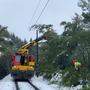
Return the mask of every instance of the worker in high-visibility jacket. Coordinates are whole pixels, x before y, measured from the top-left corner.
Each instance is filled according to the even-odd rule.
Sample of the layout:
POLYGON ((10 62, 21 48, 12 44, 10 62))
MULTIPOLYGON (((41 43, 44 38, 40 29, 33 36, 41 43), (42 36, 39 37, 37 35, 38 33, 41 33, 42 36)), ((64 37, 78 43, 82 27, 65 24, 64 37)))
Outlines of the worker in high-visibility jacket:
POLYGON ((77 59, 75 57, 72 61, 72 63, 75 67, 75 70, 78 71, 79 71, 79 70, 81 66, 81 62, 77 61, 77 59))

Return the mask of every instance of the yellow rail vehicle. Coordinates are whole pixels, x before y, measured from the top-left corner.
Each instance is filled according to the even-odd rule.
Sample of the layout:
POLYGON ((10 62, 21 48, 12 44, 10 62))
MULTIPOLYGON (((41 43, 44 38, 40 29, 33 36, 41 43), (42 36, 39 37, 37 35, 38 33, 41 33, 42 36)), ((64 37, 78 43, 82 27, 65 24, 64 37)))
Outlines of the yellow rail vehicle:
POLYGON ((15 79, 27 79, 31 78, 34 74, 36 61, 35 60, 34 56, 33 55, 29 55, 28 51, 29 49, 30 48, 38 43, 38 41, 42 41, 40 40, 45 39, 45 37, 43 36, 39 38, 34 40, 31 42, 26 44, 19 49, 12 57, 12 61, 11 76, 15 79))

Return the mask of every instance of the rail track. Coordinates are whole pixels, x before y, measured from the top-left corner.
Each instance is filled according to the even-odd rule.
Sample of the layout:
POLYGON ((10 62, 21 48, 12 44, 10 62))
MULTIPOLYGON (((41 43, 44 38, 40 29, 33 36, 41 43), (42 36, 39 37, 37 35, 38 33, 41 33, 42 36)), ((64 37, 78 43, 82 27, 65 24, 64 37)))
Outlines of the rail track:
POLYGON ((41 90, 33 84, 29 79, 28 82, 35 90, 41 90))
POLYGON ((18 83, 18 81, 14 80, 15 85, 16 89, 16 90, 20 90, 18 83))
MULTIPOLYGON (((27 83, 31 86, 32 86, 34 90, 41 90, 36 86, 29 80, 24 80, 26 81, 22 81, 27 83)), ((20 90, 18 83, 19 82, 23 82, 21 81, 14 80, 15 85, 16 89, 16 90, 20 90)), ((28 88, 28 90, 29 90, 29 89, 28 88)), ((31 90, 31 89, 30 88, 30 90, 31 90)))

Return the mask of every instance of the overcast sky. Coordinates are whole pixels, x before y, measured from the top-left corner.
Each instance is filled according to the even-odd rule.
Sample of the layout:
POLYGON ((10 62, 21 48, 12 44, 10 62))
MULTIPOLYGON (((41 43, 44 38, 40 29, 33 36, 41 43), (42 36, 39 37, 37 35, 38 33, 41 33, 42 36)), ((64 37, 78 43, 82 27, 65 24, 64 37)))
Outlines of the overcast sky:
MULTIPOLYGON (((36 14, 33 20, 31 21, 30 21, 34 11, 36 8, 36 6, 39 0, 0 0, 0 23, 1 25, 5 25, 8 26, 8 30, 11 32, 13 32, 22 39, 25 39, 25 37, 28 41, 31 38, 35 38, 35 31, 29 31, 29 26, 35 23, 35 21, 39 15, 41 11, 47 0, 40 0, 43 2, 41 2, 36 14)), ((41 17, 39 21, 38 22, 38 23, 43 24, 53 24, 54 26, 54 30, 55 28, 56 32, 60 34, 63 30, 60 26, 60 22, 66 20, 66 21, 70 21, 72 17, 73 17, 76 12, 80 14, 81 10, 77 5, 77 3, 80 1, 78 0, 50 0, 50 1, 47 7, 41 17)))

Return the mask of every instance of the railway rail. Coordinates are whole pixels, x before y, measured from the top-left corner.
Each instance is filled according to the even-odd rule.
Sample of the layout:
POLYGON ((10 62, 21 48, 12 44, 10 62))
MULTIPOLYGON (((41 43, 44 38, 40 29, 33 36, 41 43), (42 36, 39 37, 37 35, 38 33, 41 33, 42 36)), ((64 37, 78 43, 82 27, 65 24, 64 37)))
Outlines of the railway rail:
MULTIPOLYGON (((29 85, 33 87, 34 90, 41 90, 36 86, 29 80, 24 80, 26 81, 22 81, 28 83, 29 85)), ((21 81, 14 80, 15 85, 16 89, 16 90, 20 90, 18 83, 19 82, 23 82, 21 81)), ((30 88, 30 90, 31 90, 31 89, 30 88)))
POLYGON ((20 90, 18 83, 18 81, 14 80, 15 85, 16 89, 16 90, 20 90))

